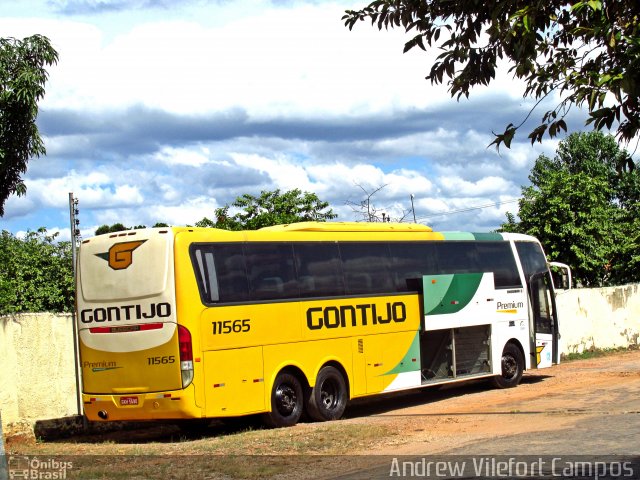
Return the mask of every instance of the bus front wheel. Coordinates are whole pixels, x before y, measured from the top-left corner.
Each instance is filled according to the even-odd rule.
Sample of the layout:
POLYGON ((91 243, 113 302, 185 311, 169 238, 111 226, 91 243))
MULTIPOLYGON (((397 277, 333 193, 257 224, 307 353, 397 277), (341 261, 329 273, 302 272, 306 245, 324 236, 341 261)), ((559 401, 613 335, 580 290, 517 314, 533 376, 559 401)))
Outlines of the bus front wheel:
POLYGON ((303 392, 301 384, 297 377, 287 372, 280 372, 276 378, 272 388, 271 401, 271 412, 264 414, 264 420, 267 425, 271 427, 287 427, 295 425, 300 418, 303 411, 304 400, 303 399, 303 392))
POLYGON ((339 370, 331 366, 325 366, 319 372, 316 379, 315 385, 311 391, 307 404, 307 413, 313 420, 322 421, 335 420, 341 418, 345 410, 348 399, 347 387, 343 376, 339 370))
POLYGON ((493 378, 493 384, 498 388, 510 388, 515 387, 520 383, 524 370, 524 358, 518 346, 512 343, 508 343, 504 348, 501 359, 501 374, 493 378))

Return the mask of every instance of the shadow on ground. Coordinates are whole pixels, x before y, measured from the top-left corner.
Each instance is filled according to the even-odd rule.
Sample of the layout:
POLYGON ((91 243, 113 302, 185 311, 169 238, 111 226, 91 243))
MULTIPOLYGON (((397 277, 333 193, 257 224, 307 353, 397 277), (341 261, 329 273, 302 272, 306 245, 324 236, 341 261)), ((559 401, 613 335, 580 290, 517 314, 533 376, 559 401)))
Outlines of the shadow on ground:
MULTIPOLYGON (((145 422, 88 422, 82 415, 57 419, 37 421, 34 427, 35 438, 40 441, 51 442, 70 439, 79 443, 118 443, 125 444, 157 442, 168 443, 225 435, 230 435, 244 431, 264 428, 258 415, 221 420, 199 420, 176 422, 157 421, 145 422)), ((345 412, 344 418, 356 418, 391 413, 395 410, 437 402, 484 391, 491 387, 485 380, 469 383, 430 387, 395 393, 390 393, 352 401, 345 412)), ((540 375, 525 375, 522 380, 522 384, 534 384, 543 381, 550 376, 540 375)))

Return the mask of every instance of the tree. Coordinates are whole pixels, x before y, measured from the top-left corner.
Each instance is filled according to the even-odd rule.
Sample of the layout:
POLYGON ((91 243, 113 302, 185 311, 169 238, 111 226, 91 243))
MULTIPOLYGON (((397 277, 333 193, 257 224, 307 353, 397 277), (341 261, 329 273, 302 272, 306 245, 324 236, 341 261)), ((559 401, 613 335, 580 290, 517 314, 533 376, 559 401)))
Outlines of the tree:
POLYGON ((100 235, 108 233, 114 233, 128 230, 131 228, 125 226, 121 223, 114 223, 116 224, 108 225, 104 224, 99 227, 95 230, 94 235, 100 235))
POLYGON ((45 36, 35 35, 20 40, 13 38, 0 38, 0 216, 4 216, 4 205, 9 196, 13 194, 20 196, 26 194, 26 187, 21 177, 27 170, 27 162, 33 157, 38 157, 46 153, 45 147, 35 122, 38 112, 38 102, 45 94, 44 86, 48 76, 45 66, 51 66, 57 62, 58 55, 45 36))
POLYGON ((273 191, 262 191, 259 197, 247 194, 237 197, 233 203, 215 210, 216 221, 205 218, 195 224, 200 227, 212 227, 230 230, 253 230, 268 226, 301 222, 306 221, 326 221, 338 217, 331 209, 325 211, 329 206, 328 202, 321 201, 316 194, 295 189, 282 193, 277 189, 273 191), (241 210, 230 217, 229 212, 231 206, 241 210))
POLYGON ((522 188, 522 198, 519 202, 519 223, 510 212, 500 231, 527 233, 538 237, 543 244, 550 259, 567 263, 572 267, 576 279, 585 286, 618 284, 640 280, 640 236, 640 224, 638 214, 640 210, 640 172, 636 170, 622 175, 615 167, 629 154, 619 148, 614 138, 598 132, 572 134, 559 144, 555 157, 551 159, 544 155, 539 156, 529 176, 532 185, 522 188))
MULTIPOLYGON (((148 228, 144 225, 139 225, 132 227, 127 227, 120 223, 116 223, 111 225, 102 225, 95 230, 94 235, 99 235, 107 233, 113 233, 130 230, 134 230, 148 228)), ((157 222, 159 223, 154 224, 152 228, 161 227, 168 227, 169 225, 165 223, 157 222)))
POLYGON ((74 286, 71 242, 56 242, 57 233, 49 234, 44 227, 34 232, 29 230, 23 239, 18 238, 7 231, 2 231, 0 238, 0 314, 49 311, 56 312, 71 312, 74 307, 74 286))
MULTIPOLYGON (((640 3, 636 0, 536 0, 532 1, 474 0, 377 0, 360 10, 346 10, 343 20, 351 30, 357 22, 368 19, 380 29, 402 27, 408 32, 416 32, 403 48, 406 52, 417 46, 423 50, 436 47, 442 50, 426 78, 436 85, 447 79, 451 96, 468 97, 471 87, 489 84, 494 80, 498 62, 504 59, 511 65, 510 72, 526 84, 523 96, 537 101, 532 110, 544 99, 555 93, 559 95, 559 101, 554 108, 544 113, 540 124, 529 135, 531 142, 540 141, 546 132, 552 137, 567 129, 565 118, 572 106, 587 107, 589 115, 587 122, 597 130, 617 124, 617 134, 621 140, 628 141, 636 137, 640 127, 640 3)), ((503 133, 495 135, 494 144, 499 147, 501 143, 508 147, 520 125, 509 124, 503 133)), ((623 163, 625 167, 634 167, 628 156, 623 163)))
POLYGON ((357 215, 365 222, 403 222, 412 211, 403 209, 401 217, 393 218, 383 210, 376 207, 373 203, 373 197, 387 186, 387 184, 382 185, 369 192, 363 186, 356 184, 363 192, 365 196, 363 200, 356 202, 349 200, 345 202, 353 211, 357 215))

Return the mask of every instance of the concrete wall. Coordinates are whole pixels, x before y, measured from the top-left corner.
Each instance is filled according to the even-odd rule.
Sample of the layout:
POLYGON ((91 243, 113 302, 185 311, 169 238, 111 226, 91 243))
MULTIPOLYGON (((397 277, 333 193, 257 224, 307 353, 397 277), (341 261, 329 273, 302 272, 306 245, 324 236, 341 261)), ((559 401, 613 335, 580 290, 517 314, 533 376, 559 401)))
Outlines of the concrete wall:
POLYGON ((20 424, 32 424, 37 420, 77 414, 72 321, 71 315, 56 315, 47 313, 0 316, 0 407, 5 436, 15 430, 20 430, 20 424))
POLYGON ((581 353, 592 348, 614 348, 640 344, 640 285, 635 284, 626 286, 589 289, 578 289, 559 292, 556 298, 557 306, 560 318, 560 328, 562 347, 562 353, 581 353))
MULTIPOLYGON (((72 319, 71 315, 55 315, 45 313, 0 317, 0 410, 5 434, 9 434, 21 424, 31 426, 37 420, 57 418, 77 414, 77 402, 75 382, 72 319)), ((579 289, 558 293, 557 305, 560 316, 562 353, 580 353, 591 348, 614 348, 640 344, 640 285, 596 289, 579 289)))

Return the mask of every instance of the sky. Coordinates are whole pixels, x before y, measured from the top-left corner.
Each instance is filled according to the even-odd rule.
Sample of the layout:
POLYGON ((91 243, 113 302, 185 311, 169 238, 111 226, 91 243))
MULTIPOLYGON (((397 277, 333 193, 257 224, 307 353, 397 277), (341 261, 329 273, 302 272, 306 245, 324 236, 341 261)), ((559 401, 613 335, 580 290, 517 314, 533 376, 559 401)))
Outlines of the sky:
MULTIPOLYGON (((375 191, 370 200, 376 211, 392 217, 427 224, 435 230, 491 231, 505 221, 507 211, 517 212, 516 200, 538 155, 553 156, 560 138, 531 145, 523 128, 510 149, 489 147, 494 132, 502 132, 509 123, 520 124, 532 106, 521 98, 522 85, 502 67, 492 85, 473 90, 469 99, 453 100, 444 85, 432 85, 425 78, 438 51, 402 53, 407 36, 401 30, 381 31, 364 21, 351 31, 340 21, 345 10, 365 7, 367 0, 330 1, 308 0, 0 0, 0 36, 22 38, 36 33, 48 36, 59 55, 59 63, 52 67, 37 121, 48 155, 30 161, 24 178, 28 195, 8 198, 0 227, 17 235, 43 227, 69 240, 69 192, 78 199, 81 237, 91 237, 100 224, 150 225, 161 222, 173 225, 192 225, 243 194, 259 195, 261 191, 298 189, 314 193, 331 206, 340 221, 363 220, 362 211, 354 207, 375 191)), ((583 120, 577 112, 568 124, 580 131, 583 120)))

